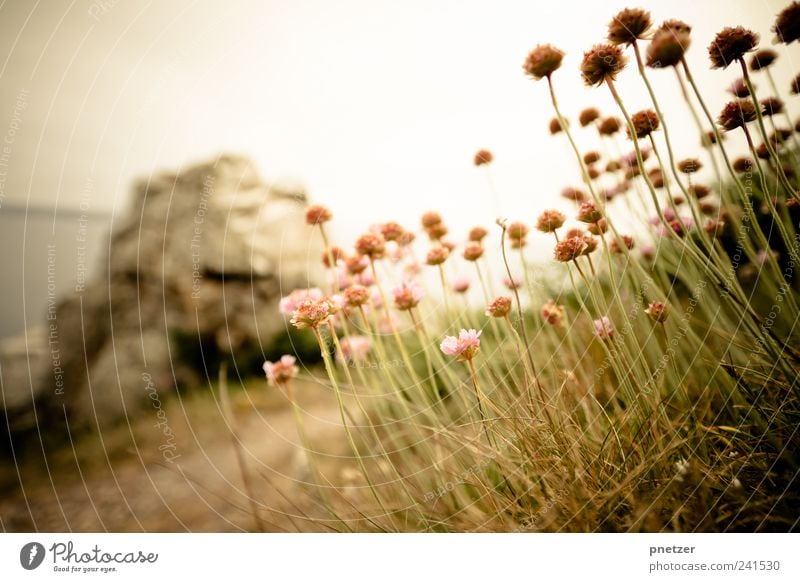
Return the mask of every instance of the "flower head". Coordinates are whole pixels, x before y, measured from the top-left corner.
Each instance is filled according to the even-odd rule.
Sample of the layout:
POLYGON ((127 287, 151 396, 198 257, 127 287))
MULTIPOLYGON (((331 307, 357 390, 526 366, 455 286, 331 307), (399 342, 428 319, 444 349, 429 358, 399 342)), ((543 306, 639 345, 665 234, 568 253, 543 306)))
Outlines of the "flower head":
POLYGON ((509 314, 512 308, 512 301, 510 297, 504 296, 499 296, 492 300, 489 304, 485 313, 488 316, 498 318, 504 318, 509 314))
POLYGON ((693 184, 688 189, 689 193, 699 200, 706 197, 711 194, 711 190, 708 186, 701 184, 693 184))
POLYGON ((733 95, 738 98, 744 98, 749 97, 750 93, 749 88, 743 78, 736 79, 729 87, 728 91, 733 95))
POLYGON ((749 65, 751 70, 756 71, 768 68, 777 58, 777 53, 771 49, 762 49, 755 52, 751 58, 749 65))
POLYGON ((587 246, 582 237, 571 237, 556 243, 554 250, 554 256, 557 261, 562 262, 567 262, 575 260, 583 254, 587 246))
POLYGON ((430 211, 423 214, 421 218, 421 223, 424 229, 427 229, 442 223, 442 217, 438 212, 430 211))
POLYGON ((379 259, 383 257, 385 253, 385 240, 382 235, 373 233, 366 233, 357 239, 355 246, 358 253, 372 259, 379 259))
POLYGON ((549 78, 561 65, 564 54, 563 52, 549 44, 543 44, 535 47, 528 55, 523 65, 524 72, 536 80, 546 77, 549 78))
POLYGON ((484 253, 484 248, 480 242, 470 241, 465 246, 463 252, 463 258, 468 261, 473 262, 478 260, 484 253))
POLYGON ((478 226, 471 229, 469 233, 469 241, 480 242, 488 235, 488 231, 482 227, 478 226))
POLYGON ((702 167, 702 163, 698 159, 694 158, 688 158, 678 162, 677 166, 679 171, 685 174, 690 174, 698 172, 702 167))
POLYGON ((453 291, 460 294, 465 293, 469 290, 470 286, 470 282, 469 278, 465 277, 459 277, 452 283, 452 287, 453 291))
POLYGON ((392 291, 394 298, 396 308, 401 311, 406 311, 416 307, 424 296, 424 288, 420 285, 412 281, 406 281, 392 291))
POLYGON ((550 233, 555 231, 563 225, 566 219, 565 215, 557 210, 549 209, 542 212, 542 214, 538 217, 536 227, 540 231, 546 233, 550 233))
POLYGON ((550 134, 554 135, 562 131, 561 121, 556 117, 555 117, 550 120, 548 127, 550 134))
POLYGON ((737 25, 737 27, 727 27, 718 33, 708 48, 709 57, 713 68, 725 68, 733 62, 743 58, 745 54, 755 49, 759 41, 759 34, 737 25))
POLYGON ((578 202, 582 202, 587 198, 586 194, 582 191, 578 189, 571 187, 566 187, 561 192, 561 196, 566 199, 578 202))
POLYGON ((371 294, 368 288, 362 285, 356 284, 345 289, 343 293, 343 297, 345 304, 349 307, 359 307, 368 303, 371 297, 371 294))
POLYGON ((652 320, 658 323, 664 323, 666 320, 669 314, 667 306, 661 302, 655 301, 650 303, 644 311, 652 320))
POLYGON ((776 34, 776 40, 783 43, 788 44, 800 39, 800 2, 795 1, 778 14, 776 21, 772 29, 776 34))
POLYGON ((320 325, 327 323, 332 314, 332 303, 328 300, 324 298, 320 300, 307 300, 303 302, 294 310, 293 315, 290 321, 297 329, 306 329, 311 328, 315 329, 320 325))
POLYGON ((583 155, 583 160, 586 165, 592 165, 598 162, 601 158, 600 152, 595 151, 590 151, 583 155))
POLYGON ((677 20, 668 20, 659 27, 648 46, 646 64, 652 68, 664 68, 676 66, 680 63, 691 42, 691 26, 677 20))
POLYGON ((790 92, 793 94, 800 94, 800 74, 799 74, 791 81, 790 86, 790 92))
POLYGON ((565 313, 565 307, 558 305, 553 299, 549 300, 542 306, 540 311, 542 319, 548 324, 555 327, 559 327, 562 325, 565 313))
POLYGON ((599 339, 604 340, 608 340, 614 337, 614 330, 613 326, 611 322, 607 316, 603 316, 602 318, 594 320, 595 334, 599 339))
POLYGON ((780 114, 784 109, 784 102, 780 99, 776 97, 769 97, 762 100, 761 103, 763 114, 767 116, 771 116, 780 114))
POLYGON ((510 239, 515 240, 520 240, 524 239, 527 235, 529 231, 528 227, 524 223, 518 222, 514 222, 509 225, 507 229, 507 233, 510 239))
MULTIPOLYGON (((650 133, 658 129, 659 125, 659 119, 656 113, 651 110, 644 110, 634 113, 631 117, 631 122, 637 138, 642 139, 650 135, 650 133)), ((630 139, 630 128, 628 128, 628 135, 630 139)))
POLYGON ((593 107, 589 107, 582 110, 579 115, 579 122, 581 127, 585 127, 592 123, 600 118, 600 114, 599 110, 593 107))
POLYGON ((346 252, 341 247, 335 246, 330 247, 330 252, 326 251, 323 251, 322 256, 322 262, 325 267, 330 268, 334 266, 340 262, 346 260, 347 256, 346 252), (331 264, 331 259, 333 260, 333 264, 331 264))
MULTIPOLYGON (((620 237, 625 248, 629 250, 633 249, 635 245, 635 241, 631 236, 622 234, 620 237)), ((609 248, 610 252, 615 253, 622 253, 623 251, 617 239, 613 238, 609 243, 609 248)))
POLYGON ((637 40, 643 38, 652 25, 650 13, 642 9, 634 8, 626 8, 619 12, 608 25, 608 40, 613 44, 618 45, 622 44, 627 45, 633 44, 637 40))
POLYGON ((362 273, 369 265, 369 261, 365 256, 361 255, 354 255, 347 258, 345 262, 346 267, 349 273, 355 275, 362 273))
POLYGON ((481 149, 475 154, 474 159, 474 165, 477 166, 487 165, 491 163, 494 159, 493 155, 489 150, 481 149))
POLYGON ((386 241, 396 241, 404 234, 405 230, 399 223, 395 222, 388 222, 380 225, 380 232, 386 241))
POLYGON ((617 74, 623 69, 627 61, 621 49, 617 46, 609 44, 600 44, 594 46, 591 50, 585 53, 583 59, 581 66, 581 72, 585 83, 590 86, 599 85, 608 80, 612 81, 616 79, 617 74))
POLYGON ((307 208, 305 218, 308 225, 315 225, 322 224, 331 220, 332 214, 330 210, 323 206, 319 205, 312 205, 307 208))
POLYGON ((601 136, 611 136, 617 133, 621 128, 621 123, 619 119, 615 117, 609 117, 604 119, 603 119, 598 128, 598 131, 601 136))
POLYGON ((577 218, 580 222, 589 223, 593 223, 597 222, 602 218, 602 214, 593 201, 586 201, 581 203, 578 211, 577 218))
POLYGON ((503 285, 510 290, 517 289, 521 288, 523 284, 523 280, 518 276, 514 276, 510 278, 507 276, 503 276, 503 285))
POLYGON ((427 254, 426 261, 428 265, 434 266, 443 264, 449 256, 449 249, 445 246, 442 245, 431 248, 427 254))
POLYGON ((323 298, 323 294, 320 289, 315 287, 316 288, 302 289, 294 289, 289 295, 282 298, 279 303, 279 312, 285 315, 291 315, 299 306, 302 303, 309 300, 320 300, 323 298))
POLYGON ((281 386, 286 384, 293 378, 297 376, 299 369, 296 365, 296 357, 289 355, 284 355, 276 362, 265 361, 263 365, 263 370, 270 385, 277 386, 281 386))
POLYGON ((731 131, 744 125, 756 119, 757 115, 755 108, 751 100, 739 100, 727 103, 718 118, 718 125, 727 131, 731 131))
POLYGON ((337 353, 337 358, 340 362, 345 364, 351 362, 364 361, 372 348, 372 343, 370 338, 360 335, 352 335, 342 339, 340 343, 341 347, 341 351, 337 353))
POLYGON ((478 353, 480 346, 480 336, 483 331, 477 331, 473 329, 468 330, 462 329, 459 334, 458 338, 451 336, 446 336, 440 345, 441 351, 446 355, 456 357, 458 361, 467 361, 472 359, 478 353))

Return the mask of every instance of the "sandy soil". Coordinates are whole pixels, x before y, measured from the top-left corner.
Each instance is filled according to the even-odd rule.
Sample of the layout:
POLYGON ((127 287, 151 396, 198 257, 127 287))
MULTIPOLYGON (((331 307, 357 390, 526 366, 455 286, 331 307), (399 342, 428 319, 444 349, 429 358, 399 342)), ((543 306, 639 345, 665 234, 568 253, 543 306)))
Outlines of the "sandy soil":
MULTIPOLYGON (((232 408, 243 456, 248 467, 254 500, 247 495, 232 436, 216 397, 206 391, 164 401, 161 419, 152 411, 145 411, 130 424, 123 420, 115 429, 81 437, 73 444, 47 455, 47 465, 33 454, 16 465, 0 466, 0 482, 5 492, 0 500, 0 529, 6 531, 251 531, 258 528, 251 505, 257 504, 262 527, 267 531, 326 530, 324 520, 309 521, 308 517, 324 517, 318 498, 308 492, 311 473, 298 437, 293 411, 282 393, 257 382, 251 388, 232 392, 232 408)), ((324 478, 341 484, 352 471, 335 400, 328 387, 301 381, 295 387, 309 439, 317 455, 324 478)))

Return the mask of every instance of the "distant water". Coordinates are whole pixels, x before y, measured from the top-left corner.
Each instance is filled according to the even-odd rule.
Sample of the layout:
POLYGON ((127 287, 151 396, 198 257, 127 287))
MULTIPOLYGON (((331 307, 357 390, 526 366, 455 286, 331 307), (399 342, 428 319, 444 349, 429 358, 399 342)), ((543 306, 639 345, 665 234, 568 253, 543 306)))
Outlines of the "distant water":
POLYGON ((32 209, 4 206, 0 211, 0 238, 2 245, 0 256, 0 339, 14 335, 26 328, 45 324, 48 301, 57 300, 99 272, 104 266, 102 262, 106 256, 107 236, 110 229, 111 215, 94 212, 84 212, 79 209, 55 212, 51 209, 32 209))

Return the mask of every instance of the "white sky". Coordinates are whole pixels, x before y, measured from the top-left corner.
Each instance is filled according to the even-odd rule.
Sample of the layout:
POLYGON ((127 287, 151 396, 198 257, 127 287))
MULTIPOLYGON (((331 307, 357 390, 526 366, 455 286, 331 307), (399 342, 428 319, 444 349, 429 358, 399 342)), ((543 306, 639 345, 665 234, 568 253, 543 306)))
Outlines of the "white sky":
MULTIPOLYGON (((744 24, 762 34, 762 47, 771 44, 770 25, 786 0, 633 2, 409 0, 401 2, 366 0, 254 2, 87 0, 45 3, 13 0, 0 3, 0 134, 7 132, 20 90, 28 91, 19 131, 14 135, 2 205, 75 208, 90 178, 93 182, 92 207, 123 212, 132 179, 158 169, 175 168, 226 150, 254 157, 266 179, 304 182, 313 198, 333 208, 340 238, 349 238, 372 222, 391 218, 413 226, 423 210, 440 209, 459 238, 473 223, 491 224, 497 213, 487 193, 485 176, 471 165, 474 152, 484 146, 496 154, 493 172, 505 216, 532 222, 540 210, 555 203, 561 187, 579 182, 574 162, 563 140, 550 138, 546 128, 552 114, 545 85, 525 78, 520 67, 529 50, 540 42, 552 42, 568 53, 555 79, 565 113, 574 116, 588 104, 616 114, 606 90, 584 88, 577 69, 583 50, 604 37, 608 20, 622 7, 635 4, 650 9, 657 23, 669 16, 684 19, 695 27, 689 59, 716 114, 726 98, 722 89, 738 76, 736 70, 709 71, 706 47, 716 31, 727 25, 744 24)), ((696 153, 697 135, 681 103, 671 70, 651 72, 678 144, 678 157, 696 153)), ((632 111, 650 105, 633 66, 620 78, 620 89, 632 111)), ((798 44, 787 51, 784 46, 775 72, 784 90, 800 65, 798 44)), ((760 96, 768 96, 766 81, 757 77, 760 96)), ((590 148, 589 132, 582 132, 581 139, 590 148)), ((800 110, 795 96, 793 118, 800 110)))

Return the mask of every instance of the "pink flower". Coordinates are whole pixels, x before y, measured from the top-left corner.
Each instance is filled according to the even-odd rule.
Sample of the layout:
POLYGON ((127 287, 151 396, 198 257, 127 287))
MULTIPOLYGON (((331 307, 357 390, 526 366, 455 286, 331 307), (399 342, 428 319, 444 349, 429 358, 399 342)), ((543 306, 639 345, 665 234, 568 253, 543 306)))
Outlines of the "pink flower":
POLYGON ((466 277, 460 277, 453 282, 452 286, 453 290, 457 293, 463 293, 467 292, 470 286, 470 280, 466 277))
POLYGON ((458 338, 451 336, 446 336, 440 346, 441 351, 446 355, 456 357, 458 361, 467 361, 472 359, 478 353, 480 346, 480 336, 483 331, 477 331, 473 329, 468 330, 462 329, 459 334, 458 338))
POLYGON ((607 316, 604 316, 600 319, 594 320, 595 334, 599 339, 603 340, 607 340, 611 339, 614 335, 614 330, 613 326, 611 322, 607 316))
POLYGON ((519 276, 514 276, 511 280, 507 276, 503 278, 503 283, 509 290, 518 289, 523 286, 523 281, 519 276))
POLYGON ((294 289, 288 296, 281 298, 279 305, 279 311, 285 315, 291 315, 300 305, 302 303, 309 300, 313 300, 317 301, 323 299, 323 294, 321 290, 315 287, 316 288, 302 289, 294 289))
POLYGON ((412 281, 407 281, 393 290, 395 305, 398 310, 404 311, 409 310, 418 305, 424 295, 424 290, 422 286, 412 281))
POLYGON ((263 365, 264 372, 270 385, 283 385, 287 383, 298 374, 299 368, 295 365, 296 357, 289 355, 283 355, 279 361, 275 362, 265 361, 263 365))
POLYGON ((320 325, 326 323, 332 315, 332 304, 329 299, 312 300, 303 301, 297 308, 296 308, 290 321, 296 328, 301 329, 316 328, 320 325))
POLYGON ((371 350, 372 344, 370 338, 360 335, 353 335, 341 340, 341 352, 337 352, 337 359, 342 363, 347 363, 357 361, 363 361, 371 350))

